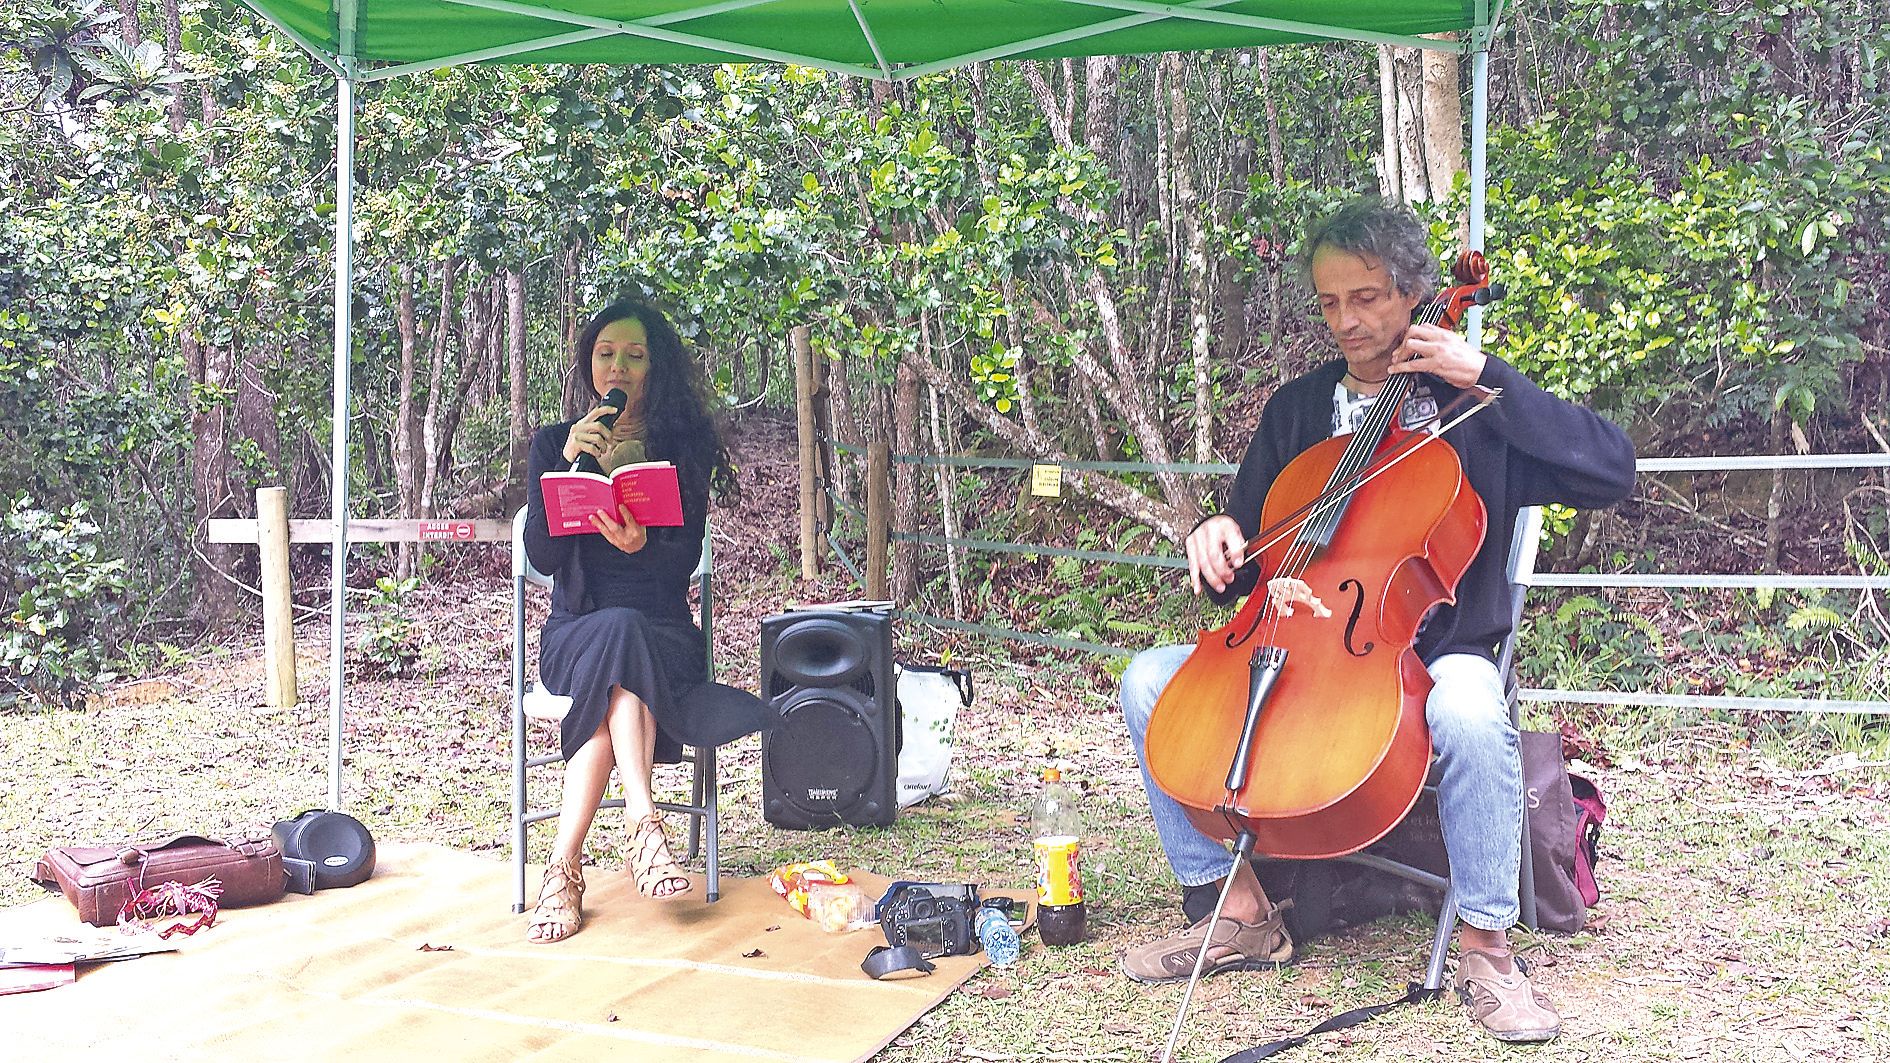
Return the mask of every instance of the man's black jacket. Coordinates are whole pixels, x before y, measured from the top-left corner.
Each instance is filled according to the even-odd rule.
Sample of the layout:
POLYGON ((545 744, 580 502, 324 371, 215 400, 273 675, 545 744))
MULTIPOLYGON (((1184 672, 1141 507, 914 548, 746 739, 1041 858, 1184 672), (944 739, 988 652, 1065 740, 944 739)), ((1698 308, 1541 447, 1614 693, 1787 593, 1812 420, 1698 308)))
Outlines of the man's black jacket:
MULTIPOLYGON (((1484 544, 1457 588, 1457 605, 1440 607, 1428 620, 1415 648, 1426 663, 1448 653, 1474 653, 1493 660, 1512 623, 1507 580, 1507 555, 1519 507, 1557 503, 1586 510, 1611 506, 1631 493, 1635 467, 1633 445, 1618 427, 1591 411, 1548 393, 1496 356, 1489 356, 1478 383, 1502 390, 1501 398, 1445 435, 1461 460, 1470 484, 1486 506, 1488 523, 1484 544)), ((1248 539, 1258 533, 1261 507, 1268 489, 1289 460, 1332 435, 1335 388, 1347 369, 1344 360, 1331 361, 1285 384, 1270 398, 1243 457, 1224 512, 1235 518, 1248 539)), ((1258 581, 1257 564, 1240 569, 1227 590, 1212 596, 1223 605, 1251 592, 1258 581)), ((1437 378, 1424 377, 1441 407, 1447 407, 1460 392, 1437 378)))

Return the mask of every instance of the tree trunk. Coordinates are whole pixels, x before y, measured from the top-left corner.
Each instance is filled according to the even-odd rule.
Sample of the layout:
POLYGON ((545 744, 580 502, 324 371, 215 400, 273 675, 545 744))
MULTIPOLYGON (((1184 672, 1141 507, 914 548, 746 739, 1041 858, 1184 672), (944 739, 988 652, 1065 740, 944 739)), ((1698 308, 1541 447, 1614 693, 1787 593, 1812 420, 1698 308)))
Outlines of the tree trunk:
MULTIPOLYGON (((1258 66, 1266 120, 1270 172, 1274 186, 1283 190, 1288 179, 1279 116, 1279 109, 1271 78, 1269 50, 1262 47, 1259 51, 1258 66)), ((1283 340, 1284 274, 1283 234, 1276 231, 1269 236, 1265 254, 1268 265, 1268 341, 1278 349, 1283 340)), ((1287 381, 1282 358, 1282 384, 1287 381)))
POLYGON ((525 316, 526 302, 525 280, 521 268, 508 268, 504 274, 507 314, 511 456, 506 497, 506 512, 510 514, 522 506, 525 497, 531 427, 527 392, 525 316))
MULTIPOLYGON (((1456 52, 1425 50, 1421 53, 1423 153, 1431 199, 1448 197, 1458 174, 1467 169, 1459 76, 1459 61, 1456 52)), ((1459 220, 1457 243, 1461 246, 1468 244, 1467 215, 1459 220)))
MULTIPOLYGON (((220 396, 229 384, 229 352, 187 333, 182 342, 192 388, 191 416, 193 513, 200 528, 208 518, 233 515, 229 479, 231 453, 228 408, 220 396)), ((233 568, 235 554, 230 545, 205 542, 196 556, 196 619, 213 628, 230 620, 236 613, 235 587, 222 575, 233 568)))
MULTIPOLYGON (((923 449, 919 435, 919 379, 908 360, 902 360, 895 371, 892 444, 895 455, 918 455, 923 449)), ((894 487, 894 530, 908 534, 918 532, 918 466, 907 462, 893 465, 894 487)), ((916 600, 918 588, 918 544, 907 539, 893 543, 892 598, 901 606, 908 606, 916 600)), ((929 350, 929 329, 925 323, 930 315, 921 314, 922 347, 929 350)))
MULTIPOLYGON (((434 475, 436 482, 444 482, 452 470, 454 440, 467 406, 476 401, 472 394, 474 387, 484 379, 486 370, 484 362, 487 356, 484 323, 474 319, 481 305, 476 296, 482 285, 468 277, 466 297, 458 300, 454 330, 459 340, 460 356, 453 399, 446 406, 441 416, 439 434, 440 444, 434 459, 434 475)), ((485 515, 481 513, 467 513, 467 517, 485 515)))
MULTIPOLYGON (((397 382, 397 405, 391 440, 392 460, 400 516, 419 517, 419 461, 417 445, 419 436, 414 398, 418 337, 413 268, 404 262, 397 270, 398 287, 396 325, 399 343, 399 368, 397 382)), ((395 548, 395 578, 405 579, 412 575, 417 564, 417 543, 396 543, 395 548)))
MULTIPOLYGON (((831 362, 828 375, 833 433, 837 442, 856 448, 863 446, 865 439, 861 427, 859 410, 852 389, 848 370, 849 361, 842 352, 841 357, 831 362)), ((856 507, 863 505, 863 496, 858 489, 864 460, 864 455, 853 454, 843 457, 837 455, 830 482, 833 490, 841 499, 856 507)), ((824 357, 818 344, 813 352, 816 359, 824 357)))
POLYGON ((1193 430, 1195 462, 1210 462, 1212 453, 1212 367, 1210 359, 1210 265, 1207 258, 1207 227, 1194 181, 1195 159, 1192 118, 1187 94, 1188 70, 1186 60, 1177 53, 1168 53, 1163 61, 1168 68, 1168 100, 1172 146, 1170 162, 1174 183, 1174 207, 1185 244, 1181 257, 1188 292, 1187 331, 1194 389, 1193 430))
MULTIPOLYGON (((960 536, 951 473, 944 464, 933 465, 934 486, 939 502, 941 525, 944 537, 951 539, 960 536)), ((949 545, 945 548, 947 579, 954 619, 963 620, 966 612, 960 572, 960 550, 949 545)), ((928 385, 926 389, 928 401, 934 453, 942 456, 951 453, 942 428, 937 389, 928 385)))
MULTIPOLYGON (((1782 517, 1784 506, 1786 469, 1773 469, 1767 507, 1764 556, 1762 562, 1762 571, 1778 573, 1781 556, 1783 532, 1782 517)), ((1784 454, 1788 445, 1790 416, 1782 406, 1773 412, 1770 425, 1771 453, 1784 454)))
MULTIPOLYGON (((168 70, 174 73, 182 72, 177 60, 181 48, 181 20, 179 0, 164 0, 165 26, 165 49, 168 70)), ((184 83, 180 82, 170 87, 171 99, 168 109, 169 128, 173 134, 180 134, 184 126, 183 91, 184 83)))
MULTIPOLYGON (((1236 269, 1224 254, 1216 250, 1212 258, 1209 304, 1218 315, 1218 341, 1213 345, 1223 364, 1245 364, 1244 354, 1248 343, 1246 306, 1253 287, 1253 273, 1236 269)), ((1232 138, 1225 156, 1225 173, 1203 179, 1206 187, 1245 190, 1250 189, 1257 156, 1256 138, 1244 133, 1232 138)), ((1241 201, 1231 196, 1210 196, 1210 215, 1217 229, 1225 229, 1241 201)), ((1222 68, 1211 65, 1207 96, 1208 100, 1221 100, 1229 97, 1222 68)), ((1223 120, 1222 136, 1210 139, 1226 140, 1226 124, 1223 120)))
POLYGON ((490 404, 501 396, 500 382, 506 361, 503 350, 504 335, 503 320, 504 307, 503 278, 497 275, 487 276, 478 289, 478 330, 482 338, 481 346, 484 370, 484 375, 480 383, 477 401, 482 406, 490 404))
POLYGON ((123 17, 116 25, 119 35, 130 49, 136 49, 142 42, 141 29, 138 21, 137 0, 117 0, 117 6, 123 17))
POLYGON ((266 387, 264 379, 272 361, 271 348, 260 344, 246 344, 237 351, 234 362, 238 373, 236 389, 236 430, 238 437, 253 441, 259 453, 267 460, 275 478, 275 485, 280 485, 284 476, 280 430, 274 406, 276 395, 266 387))
POLYGON ((1455 176, 1465 168, 1457 55, 1449 52, 1383 45, 1379 46, 1381 103, 1385 140, 1381 164, 1381 187, 1387 197, 1403 202, 1429 201, 1447 195, 1455 176))
MULTIPOLYGON (((448 394, 445 377, 452 337, 457 330, 456 317, 459 257, 454 255, 442 262, 439 277, 439 318, 433 329, 429 357, 426 407, 420 425, 421 457, 417 517, 423 519, 436 517, 436 499, 443 468, 450 467, 451 430, 442 431, 446 408, 456 405, 448 394)), ((416 544, 416 565, 425 552, 423 544, 416 544)), ((454 416, 453 429, 458 426, 454 416)))
POLYGON ((1405 183, 1402 171, 1402 153, 1400 131, 1400 107, 1394 46, 1382 43, 1377 49, 1381 114, 1381 151, 1378 162, 1380 193, 1384 198, 1403 202, 1405 183))
MULTIPOLYGON (((268 465, 267 478, 257 485, 283 485, 286 477, 283 467, 280 431, 274 405, 275 395, 265 387, 264 376, 275 357, 274 344, 249 343, 232 349, 230 365, 235 376, 234 437, 250 441, 268 465)), ((232 550, 220 563, 227 571, 240 570, 246 574, 259 571, 259 555, 245 549, 232 550)), ((227 510, 249 515, 255 504, 248 478, 243 478, 241 493, 232 493, 227 510)))

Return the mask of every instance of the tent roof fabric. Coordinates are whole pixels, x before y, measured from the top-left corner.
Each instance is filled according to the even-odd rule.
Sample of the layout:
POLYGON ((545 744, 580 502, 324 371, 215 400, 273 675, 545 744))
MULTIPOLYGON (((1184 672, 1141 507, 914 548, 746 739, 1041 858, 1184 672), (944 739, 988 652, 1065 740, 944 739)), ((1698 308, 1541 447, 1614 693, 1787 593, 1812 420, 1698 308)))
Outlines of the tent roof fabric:
POLYGON ((901 80, 986 59, 1029 59, 1246 47, 1333 38, 1455 48, 1465 44, 1421 39, 1416 35, 1471 31, 1495 22, 1492 0, 993 0, 554 0, 262 0, 243 1, 336 71, 366 81, 468 62, 646 64, 786 62, 885 80, 901 80))

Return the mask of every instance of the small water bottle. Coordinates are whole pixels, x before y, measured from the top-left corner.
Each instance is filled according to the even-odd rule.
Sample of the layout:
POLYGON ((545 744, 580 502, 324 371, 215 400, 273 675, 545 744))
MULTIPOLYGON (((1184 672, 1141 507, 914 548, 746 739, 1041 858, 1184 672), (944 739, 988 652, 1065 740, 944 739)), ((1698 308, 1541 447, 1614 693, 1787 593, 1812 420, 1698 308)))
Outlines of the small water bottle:
POLYGON ((976 917, 975 930, 983 948, 992 963, 999 967, 1009 966, 1018 960, 1020 949, 1020 940, 1016 931, 1010 924, 1007 914, 1001 908, 985 906, 979 909, 976 917))

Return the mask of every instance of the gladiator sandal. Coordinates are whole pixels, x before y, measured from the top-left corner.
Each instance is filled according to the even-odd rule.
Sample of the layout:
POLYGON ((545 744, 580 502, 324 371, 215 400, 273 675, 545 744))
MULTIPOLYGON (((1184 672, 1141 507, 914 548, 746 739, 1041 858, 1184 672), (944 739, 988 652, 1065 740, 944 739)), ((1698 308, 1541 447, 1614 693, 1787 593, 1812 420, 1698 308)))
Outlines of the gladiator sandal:
POLYGON ((647 897, 662 899, 676 896, 692 889, 692 883, 674 857, 667 843, 660 814, 653 813, 637 821, 630 839, 632 852, 630 870, 638 892, 647 897))
POLYGON ((537 906, 528 925, 528 941, 535 943, 553 943, 574 934, 582 925, 581 902, 585 889, 581 868, 576 858, 558 858, 551 861, 546 867, 537 906))

